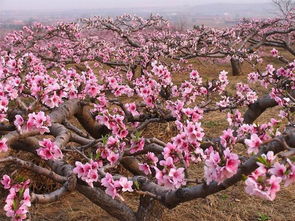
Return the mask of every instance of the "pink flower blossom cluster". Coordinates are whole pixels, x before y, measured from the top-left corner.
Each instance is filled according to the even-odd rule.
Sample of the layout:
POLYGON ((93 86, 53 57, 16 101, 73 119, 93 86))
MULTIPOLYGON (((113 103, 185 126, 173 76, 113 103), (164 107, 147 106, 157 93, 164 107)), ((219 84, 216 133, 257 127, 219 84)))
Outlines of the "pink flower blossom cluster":
POLYGON ((134 90, 127 85, 120 82, 123 79, 119 79, 114 77, 107 77, 106 80, 108 87, 111 91, 116 97, 124 95, 131 96, 134 94, 134 90))
POLYGON ((110 135, 107 139, 106 143, 105 143, 97 149, 96 153, 99 154, 97 155, 103 159, 106 159, 111 165, 115 165, 119 159, 120 155, 120 154, 126 147, 126 143, 122 141, 117 137, 111 136, 110 135))
POLYGON ((266 172, 257 170, 255 173, 256 177, 252 175, 245 181, 246 186, 245 191, 250 195, 254 195, 264 199, 271 200, 271 201, 275 199, 276 195, 276 194, 280 189, 280 183, 282 179, 273 175, 269 178, 263 177, 262 175, 266 172), (258 178, 260 179, 258 183, 258 178))
MULTIPOLYGON (((283 77, 291 80, 294 82, 295 78, 294 67, 293 70, 291 69, 292 66, 295 67, 295 63, 293 62, 294 63, 290 63, 289 66, 290 68, 284 69, 286 68, 280 67, 282 68, 277 69, 277 73, 276 73, 279 77, 283 77)), ((294 89, 294 86, 293 87, 294 89)))
POLYGON ((252 90, 249 86, 249 85, 241 83, 238 83, 236 86, 237 93, 236 91, 236 93, 238 98, 237 101, 239 104, 240 102, 246 105, 248 105, 255 102, 256 101, 258 97, 255 91, 252 90))
POLYGON ((6 144, 7 140, 6 138, 2 138, 0 141, 0 153, 3 152, 7 152, 8 150, 8 145, 6 144))
POLYGON ((133 115, 131 116, 139 116, 139 113, 136 108, 136 104, 133 102, 134 103, 129 103, 125 104, 126 109, 133 115))
POLYGON ((125 191, 132 192, 133 192, 133 187, 132 189, 133 183, 133 181, 129 181, 126 177, 120 177, 120 179, 118 180, 114 180, 112 175, 110 173, 106 173, 105 177, 101 179, 101 184, 107 189, 104 191, 114 199, 117 195, 119 198, 119 193, 117 193, 121 190, 123 192, 127 192, 125 191))
POLYGON ((222 135, 220 137, 220 142, 221 144, 224 148, 231 147, 236 143, 237 139, 234 135, 234 131, 231 129, 226 129, 228 130, 224 130, 222 135))
POLYGON ((270 94, 269 94, 271 98, 272 98, 279 104, 277 105, 283 106, 287 105, 288 102, 290 102, 290 98, 286 97, 283 97, 283 93, 282 90, 276 88, 272 88, 270 94))
POLYGON ((207 95, 208 93, 208 92, 207 88, 201 85, 199 85, 199 82, 195 79, 191 79, 189 82, 188 80, 184 81, 178 88, 175 84, 172 88, 172 92, 173 96, 181 98, 178 100, 181 100, 186 103, 189 104, 195 101, 198 96, 207 95))
POLYGON ((275 157, 273 152, 269 151, 266 155, 264 154, 259 157, 257 163, 259 167, 249 176, 245 182, 246 185, 245 190, 248 194, 260 197, 261 198, 269 200, 275 200, 276 194, 280 189, 280 185, 283 180, 285 180, 285 187, 295 182, 295 166, 289 159, 287 163, 288 164, 287 168, 286 166, 277 162, 274 163, 275 157))
POLYGON ((256 72, 252 72, 248 74, 248 82, 251 83, 256 83, 257 82, 259 78, 259 74, 256 72))
POLYGON ((139 170, 143 171, 145 175, 153 174, 152 173, 150 164, 151 165, 153 166, 151 167, 156 167, 159 160, 157 156, 153 153, 151 152, 149 152, 145 155, 146 163, 139 163, 139 170))
POLYGON ((130 143, 131 143, 130 152, 131 154, 135 153, 144 149, 145 142, 144 138, 139 138, 141 139, 132 139, 130 143))
MULTIPOLYGON (((294 183, 295 183, 295 165, 290 159, 286 159, 286 160, 285 164, 277 162, 276 162, 270 166, 270 164, 262 162, 259 162, 257 163, 260 167, 268 169, 268 173, 280 178, 286 183, 283 185, 288 186, 294 183)), ((267 159, 269 155, 273 155, 273 153, 272 152, 268 152, 267 157, 267 159)), ((265 155, 262 156, 265 158, 265 155)), ((275 157, 272 158, 275 159, 275 157)), ((273 162, 268 162, 271 163, 273 162)))
POLYGON ((252 134, 250 138, 251 139, 245 139, 245 143, 248 147, 248 154, 255 153, 253 154, 257 154, 259 151, 259 149, 262 143, 263 143, 261 139, 259 138, 257 134, 252 134))
POLYGON ((175 189, 180 188, 181 186, 186 184, 185 176, 184 171, 185 169, 181 167, 182 168, 177 168, 174 164, 172 157, 169 157, 164 160, 162 160, 158 163, 165 168, 161 170, 156 167, 154 167, 156 174, 155 176, 159 185, 162 185, 168 188, 175 189))
POLYGON ((1 82, 0 89, 0 122, 3 122, 9 120, 5 117, 7 117, 7 113, 6 113, 8 109, 9 101, 15 100, 22 92, 23 88, 23 86, 21 83, 21 79, 19 76, 23 67, 23 64, 21 59, 16 59, 12 56, 1 56, 0 59, 0 78, 1 82))
POLYGON ((204 135, 204 133, 200 123, 196 122, 191 122, 187 121, 185 125, 178 121, 177 122, 178 128, 180 132, 177 136, 172 138, 172 142, 167 144, 164 148, 163 152, 164 160, 160 160, 159 164, 164 167, 161 170, 155 166, 159 159, 150 154, 146 156, 148 163, 140 164, 140 169, 147 175, 151 173, 151 168, 154 168, 156 172, 156 177, 158 185, 163 185, 167 187, 172 189, 180 187, 186 183, 184 171, 184 168, 178 168, 174 165, 177 163, 182 162, 188 167, 191 161, 197 161, 203 157, 203 152, 200 147, 200 143, 204 135))
POLYGON ((267 141, 271 139, 271 135, 276 136, 282 135, 281 134, 277 127, 280 121, 279 121, 273 118, 271 118, 269 123, 258 125, 242 125, 238 130, 238 136, 242 138, 244 136, 248 134, 251 134, 249 139, 245 139, 245 141, 244 141, 248 148, 247 152, 249 153, 247 154, 253 154, 251 153, 257 154, 259 151, 260 147, 263 143, 263 142, 267 141))
POLYGON ((270 64, 268 64, 265 71, 261 73, 251 73, 248 75, 248 79, 252 82, 259 82, 263 87, 268 88, 270 85, 274 87, 271 88, 270 96, 277 101, 278 104, 282 106, 287 104, 289 101, 288 97, 284 95, 283 91, 278 87, 279 83, 280 82, 284 79, 288 79, 291 83, 290 88, 294 90, 295 88, 294 82, 295 78, 295 71, 294 73, 295 68, 294 61, 290 63, 287 66, 276 69, 270 64))
POLYGON ((200 84, 201 86, 203 81, 202 78, 199 76, 201 75, 197 72, 199 71, 193 70, 190 74, 190 78, 195 84, 200 86, 200 84))
POLYGON ((155 80, 152 77, 142 76, 138 78, 132 83, 134 83, 136 92, 144 101, 148 107, 154 107, 155 103, 155 101, 157 98, 161 89, 161 84, 160 84, 155 80))
POLYGON ((103 114, 101 115, 97 115, 96 118, 97 122, 100 124, 104 125, 109 129, 113 132, 112 133, 120 138, 123 138, 127 136, 128 135, 128 131, 124 122, 123 123, 124 117, 124 116, 118 114, 112 115, 107 111, 104 112, 100 114, 103 114))
POLYGON ((164 148, 163 153, 164 159, 171 157, 175 163, 182 161, 181 157, 186 165, 189 166, 191 161, 195 162, 200 161, 203 157, 203 150, 199 147, 205 134, 203 128, 201 127, 201 123, 197 122, 193 123, 194 122, 187 121, 185 125, 178 121, 176 121, 178 129, 180 132, 179 134, 172 138, 172 142, 167 143, 167 144, 164 148))
POLYGON ((8 175, 4 175, 1 181, 1 183, 4 187, 5 189, 9 190, 9 193, 5 201, 4 211, 6 212, 6 216, 11 218, 11 220, 17 221, 21 221, 27 219, 28 208, 31 206, 31 201, 30 192, 28 187, 30 183, 30 180, 17 184, 12 184, 12 180, 11 179, 8 175))
POLYGON ((1 78, 5 77, 9 77, 7 76, 10 75, 18 76, 22 68, 22 60, 13 58, 14 57, 6 57, 2 56, 0 62, 0 76, 1 78))
POLYGON ((16 127, 20 132, 25 131, 37 130, 41 133, 40 134, 48 133, 49 132, 49 128, 51 125, 50 117, 45 115, 46 114, 42 111, 36 113, 35 112, 28 114, 28 119, 25 124, 25 121, 22 116, 18 115, 16 115, 15 119, 14 124, 16 127))
POLYGON ((101 93, 105 86, 100 85, 98 80, 95 74, 94 74, 86 63, 87 71, 83 72, 80 74, 74 69, 67 69, 62 68, 60 72, 54 71, 49 74, 43 64, 37 58, 30 54, 28 56, 30 59, 29 66, 33 70, 26 75, 26 80, 25 84, 30 90, 32 95, 38 99, 49 108, 57 107, 62 103, 64 99, 69 99, 78 98, 82 99, 88 97, 96 97, 103 93, 101 93))
POLYGON ((279 55, 278 50, 274 48, 271 50, 272 57, 273 56, 274 57, 278 57, 279 55))
POLYGON ((158 65, 154 62, 153 64, 152 62, 152 72, 157 76, 159 81, 161 85, 166 86, 170 85, 172 83, 172 79, 171 74, 166 67, 162 65, 158 65))
POLYGON ((226 87, 229 83, 227 75, 228 75, 228 72, 224 71, 221 71, 219 75, 219 86, 218 90, 219 88, 219 93, 223 92, 226 88, 226 87))
POLYGON ((191 161, 196 161, 203 156, 203 152, 201 148, 199 143, 202 139, 204 135, 203 130, 200 125, 200 123, 187 122, 187 125, 182 125, 179 121, 179 128, 182 132, 172 139, 172 143, 168 143, 164 148, 163 153, 164 159, 158 163, 164 168, 160 169, 156 166, 159 160, 154 153, 147 153, 145 157, 146 161, 147 162, 139 164, 139 168, 147 175, 152 173, 151 169, 153 168, 156 172, 156 177, 158 185, 163 185, 167 187, 172 189, 180 187, 186 183, 184 172, 184 168, 176 168, 175 163, 184 161, 187 167, 191 161))
POLYGON ((216 105, 222 108, 224 108, 230 106, 231 102, 229 97, 225 96, 221 96, 221 100, 217 102, 216 101, 216 105))
POLYGON ((229 148, 226 148, 221 154, 213 149, 213 147, 210 147, 205 151, 206 157, 204 169, 204 176, 206 180, 207 184, 209 184, 213 181, 215 181, 219 184, 223 182, 226 179, 231 177, 236 174, 239 166, 240 162, 239 158, 237 154, 231 152, 229 148))
POLYGON ((229 126, 238 127, 242 125, 244 121, 244 117, 243 119, 241 112, 239 110, 235 110, 234 113, 228 113, 227 116, 227 120, 229 124, 229 126))
POLYGON ((7 120, 6 117, 6 113, 8 109, 8 106, 9 102, 7 97, 5 96, 0 96, 0 122, 2 122, 6 120, 7 120))
POLYGON ((85 83, 85 87, 83 91, 81 92, 82 96, 84 94, 89 96, 90 97, 96 98, 100 95, 101 95, 104 88, 104 86, 99 84, 96 76, 90 68, 88 66, 88 71, 83 73, 82 83, 85 83))
POLYGON ((98 113, 102 112, 107 108, 108 102, 107 98, 103 95, 102 95, 98 97, 97 100, 97 104, 94 104, 94 109, 90 110, 93 112, 98 112, 98 113))
POLYGON ((275 172, 279 171, 280 173, 281 175, 283 171, 283 178, 285 181, 285 186, 288 186, 295 183, 295 163, 290 161, 290 159, 287 159, 287 166, 283 167, 280 165, 278 165, 278 167, 273 173, 276 175, 274 172, 275 172), (285 167, 286 169, 286 170, 284 169, 285 167))
POLYGON ((74 173, 77 174, 78 178, 79 178, 84 181, 90 186, 93 187, 93 183, 98 181, 99 178, 98 173, 98 168, 102 166, 102 163, 100 162, 92 161, 92 160, 88 163, 82 164, 81 162, 77 161, 75 162, 75 166, 76 166, 73 170, 74 173))
POLYGON ((194 122, 196 122, 203 118, 203 110, 200 108, 196 106, 193 108, 185 108, 184 106, 184 102, 179 100, 175 101, 176 102, 169 101, 165 102, 167 103, 166 108, 171 111, 171 114, 179 120, 179 121, 183 119, 188 119, 194 122))
POLYGON ((182 125, 183 132, 186 136, 187 141, 192 143, 200 141, 202 141, 203 138, 205 134, 200 122, 195 122, 195 123, 187 121, 187 123, 186 125, 182 125))
POLYGON ((46 160, 53 160, 60 159, 64 156, 63 155, 59 147, 53 142, 49 139, 44 139, 41 141, 39 141, 39 145, 42 146, 36 150, 38 155, 43 159, 46 160))

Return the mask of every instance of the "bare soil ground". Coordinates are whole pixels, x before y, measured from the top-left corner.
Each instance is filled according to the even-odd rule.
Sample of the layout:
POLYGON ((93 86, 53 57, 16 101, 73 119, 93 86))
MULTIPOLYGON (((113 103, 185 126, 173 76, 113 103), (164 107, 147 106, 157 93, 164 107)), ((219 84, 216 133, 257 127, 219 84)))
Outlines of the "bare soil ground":
MULTIPOLYGON (((288 188, 282 188, 274 202, 262 200, 248 195, 244 192, 244 184, 241 182, 236 185, 231 187, 226 190, 210 196, 204 199, 197 199, 180 205, 172 210, 164 209, 163 217, 154 220, 173 221, 211 220, 238 221, 265 221, 269 220, 278 221, 295 221, 295 185, 288 188)), ((73 192, 57 202, 45 205, 33 205, 30 210, 30 216, 32 221, 73 221, 77 220, 86 221, 107 221, 116 220, 107 213, 93 204, 87 199, 77 192, 73 192)), ((227 127, 225 113, 211 113, 202 120, 203 126, 208 134, 212 137, 219 136, 221 131, 227 127)), ((145 131, 145 136, 154 136, 167 142, 171 137, 175 135, 175 129, 173 124, 151 124, 145 131)), ((204 78, 209 78, 216 77, 219 71, 224 70, 231 71, 228 65, 213 64, 209 67, 195 61, 194 65, 204 78)), ((191 177, 198 177, 202 176, 203 166, 191 166, 189 173, 191 177)), ((258 119, 258 122, 266 122, 270 117, 274 117, 277 111, 275 107, 273 110, 269 110, 258 119)), ((138 197, 129 195, 122 195, 132 208, 136 209, 138 197)), ((246 79, 246 74, 237 77, 229 76, 232 84, 246 79)), ((0 207, 4 207, 4 201, 6 194, 4 190, 0 188, 0 207)), ((174 77, 176 82, 181 81, 188 76, 180 74, 174 77)), ((10 220, 4 216, 4 211, 0 208, 0 221, 10 220)), ((243 68, 244 73, 249 73, 251 70, 248 65, 244 65, 243 68)), ((10 168, 2 168, 2 173, 0 169, 0 175, 3 175, 3 171, 10 168)), ((257 87, 258 92, 264 89, 257 87)), ((41 181, 38 183, 48 182, 48 180, 41 181)), ((267 57, 266 62, 272 60, 267 57)), ((238 148, 237 152, 244 150, 238 148)))

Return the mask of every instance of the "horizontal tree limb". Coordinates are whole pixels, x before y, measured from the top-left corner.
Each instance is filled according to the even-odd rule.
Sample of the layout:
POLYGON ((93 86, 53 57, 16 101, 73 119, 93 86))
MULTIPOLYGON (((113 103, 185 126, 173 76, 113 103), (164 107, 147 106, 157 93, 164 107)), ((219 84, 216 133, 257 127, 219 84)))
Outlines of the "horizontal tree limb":
POLYGON ((43 175, 57 182, 62 183, 66 182, 67 180, 67 178, 63 176, 59 175, 52 171, 43 167, 37 165, 31 162, 25 161, 18 158, 9 156, 10 157, 8 157, 1 159, 0 158, 0 163, 9 163, 11 162, 16 164, 23 168, 30 170, 40 175, 43 175))
POLYGON ((277 137, 270 142, 261 146, 261 148, 258 154, 250 158, 244 163, 239 167, 238 171, 235 175, 230 178, 226 179, 223 183, 219 184, 212 182, 208 185, 205 183, 189 187, 180 188, 176 190, 170 190, 164 187, 158 185, 150 181, 145 177, 137 177, 136 180, 140 183, 142 191, 147 191, 152 193, 161 197, 160 202, 168 208, 173 208, 181 203, 199 198, 203 198, 207 196, 218 192, 224 190, 242 180, 244 175, 245 176, 250 174, 258 167, 257 162, 257 158, 263 154, 265 154, 269 151, 272 151, 276 154, 284 150, 285 148, 283 141, 284 139, 290 147, 295 147, 295 128, 290 128, 287 134, 277 137))

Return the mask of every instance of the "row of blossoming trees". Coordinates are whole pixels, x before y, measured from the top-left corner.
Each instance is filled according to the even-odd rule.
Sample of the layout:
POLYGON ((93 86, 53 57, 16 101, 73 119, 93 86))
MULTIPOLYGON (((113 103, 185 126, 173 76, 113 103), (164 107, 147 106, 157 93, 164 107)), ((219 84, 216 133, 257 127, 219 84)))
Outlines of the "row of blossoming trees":
POLYGON ((233 74, 239 74, 241 62, 248 60, 254 67, 263 59, 260 55, 264 45, 285 49, 294 57, 295 17, 294 10, 290 9, 281 17, 263 20, 245 20, 233 27, 222 29, 199 27, 182 32, 176 30, 160 16, 152 16, 148 19, 127 15, 114 18, 95 17, 68 24, 61 23, 53 26, 39 24, 8 34, 1 44, 0 75, 0 128, 2 136, 0 141, 1 165, 14 164, 50 179, 59 184, 59 188, 49 193, 35 193, 30 190, 30 180, 19 182, 8 174, 3 176, 1 182, 8 193, 4 208, 7 216, 14 220, 25 220, 32 203, 50 203, 73 191, 77 191, 118 219, 123 220, 147 220, 157 201, 168 208, 173 208, 182 203, 216 193, 244 180, 246 193, 273 201, 282 185, 287 186, 295 182, 295 163, 291 160, 295 153, 294 107, 295 103, 295 63, 280 55, 276 48, 271 51, 272 55, 281 61, 282 67, 276 68, 269 64, 264 70, 254 69, 248 76, 248 83, 236 83, 234 94, 228 92, 228 72, 222 71, 215 80, 204 81, 200 75, 189 63, 190 59, 207 58, 206 62, 217 58, 232 64, 233 74), (228 128, 220 132, 220 137, 211 137, 205 133, 200 121, 208 112, 227 112, 228 128), (141 136, 147 125, 155 123, 173 122, 178 132, 167 144, 157 138, 141 136), (259 125, 253 122, 266 110, 279 105, 278 115, 259 125), (124 192, 132 192, 139 197, 137 211, 133 211, 124 201, 124 192), (18 151, 31 153, 45 162, 38 164, 16 157, 18 151), (196 164, 204 167, 204 177, 189 177, 188 168, 196 164), (175 72, 189 75, 188 79, 176 84, 172 79, 175 72), (265 88, 269 92, 262 96, 250 87, 255 84, 265 88), (244 145, 244 156, 236 153, 236 145, 244 145), (92 63, 99 72, 95 74, 91 67, 92 63), (239 112, 244 106, 248 110, 243 113, 239 112), (75 164, 68 159, 75 157, 75 164))

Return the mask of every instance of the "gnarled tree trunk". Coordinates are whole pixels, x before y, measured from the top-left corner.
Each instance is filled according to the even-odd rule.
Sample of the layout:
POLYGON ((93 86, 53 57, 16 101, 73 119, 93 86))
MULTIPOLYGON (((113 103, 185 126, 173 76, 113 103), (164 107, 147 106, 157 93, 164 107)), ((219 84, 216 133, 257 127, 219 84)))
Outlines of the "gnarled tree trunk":
POLYGON ((234 58, 231 58, 230 62, 231 61, 232 72, 233 76, 236 76, 241 74, 241 64, 239 60, 234 58))

